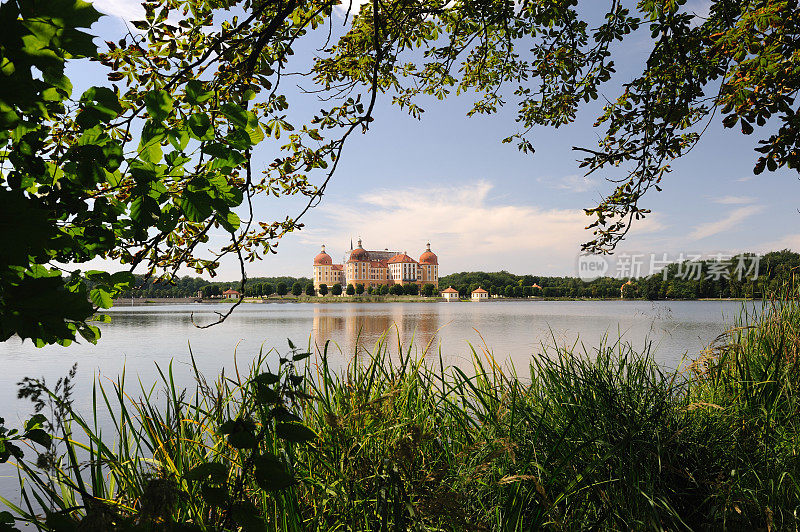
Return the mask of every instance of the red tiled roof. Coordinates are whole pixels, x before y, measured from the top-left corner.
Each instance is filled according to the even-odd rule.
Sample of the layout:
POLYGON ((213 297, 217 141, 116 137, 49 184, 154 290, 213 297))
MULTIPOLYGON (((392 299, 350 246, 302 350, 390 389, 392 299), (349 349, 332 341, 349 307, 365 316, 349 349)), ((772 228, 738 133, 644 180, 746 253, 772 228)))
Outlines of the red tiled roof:
POLYGON ((314 261, 314 265, 331 265, 332 261, 331 257, 324 251, 315 256, 314 261))
POLYGON ((448 288, 442 291, 442 293, 457 293, 459 292, 451 287, 448 288))
POLYGON ((419 263, 429 265, 438 265, 438 257, 433 252, 429 251, 425 251, 420 257, 419 263))
POLYGON ((387 268, 388 266, 386 262, 382 261, 372 261, 370 264, 371 267, 378 268, 387 268))
POLYGON ((341 264, 333 264, 332 266, 332 270, 335 271, 342 271, 343 269, 343 265, 341 264))
POLYGON ((417 264, 417 261, 412 258, 406 254, 398 254, 388 260, 388 264, 399 263, 412 263, 417 264))
POLYGON ((480 287, 471 292, 474 294, 477 293, 488 293, 488 292, 480 287))
POLYGON ((365 261, 369 261, 369 255, 365 249, 359 247, 350 252, 348 262, 365 261))
POLYGON ((240 292, 232 289, 229 289, 225 291, 224 290, 223 295, 227 295, 232 294, 240 295, 240 292))

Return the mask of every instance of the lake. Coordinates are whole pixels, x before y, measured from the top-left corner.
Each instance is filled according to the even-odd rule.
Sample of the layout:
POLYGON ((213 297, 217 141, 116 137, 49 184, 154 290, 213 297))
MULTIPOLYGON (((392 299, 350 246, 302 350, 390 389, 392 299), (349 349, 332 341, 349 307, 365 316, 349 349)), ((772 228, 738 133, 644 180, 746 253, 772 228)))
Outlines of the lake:
MULTIPOLYGON (((78 362, 78 379, 85 391, 93 374, 113 379, 125 368, 128 375, 152 383, 156 376, 155 363, 165 366, 172 360, 179 380, 188 379, 189 345, 201 370, 212 377, 223 367, 231 367, 235 349, 241 365, 263 349, 287 350, 287 337, 303 348, 311 341, 318 348, 330 339, 330 362, 342 366, 352 359, 356 344, 369 350, 387 329, 392 351, 396 353, 398 336, 405 346, 413 339, 415 351, 419 353, 430 344, 429 356, 443 355, 445 363, 468 366, 471 344, 477 349, 486 346, 498 360, 524 369, 531 354, 541 351, 541 344, 571 345, 578 340, 591 349, 605 336, 615 341, 619 337, 639 348, 652 341, 656 359, 666 367, 676 368, 687 354, 691 357, 728 328, 739 314, 743 303, 731 301, 682 301, 660 302, 624 301, 492 301, 484 303, 345 303, 323 304, 274 303, 242 305, 223 323, 204 330, 196 327, 214 321, 216 312, 227 310, 226 304, 199 304, 116 307, 107 312, 112 318, 111 323, 101 323, 102 337, 98 345, 79 342, 68 347, 50 346, 40 349, 14 339, 0 344, 0 405, 4 405, 0 416, 14 419, 16 383, 25 376, 43 376, 51 381, 66 373, 73 362, 78 362)), ((88 405, 89 397, 78 395, 78 400, 88 405)))
MULTIPOLYGON (((662 302, 622 301, 493 301, 482 303, 343 303, 323 304, 273 303, 241 305, 224 323, 202 330, 195 326, 209 323, 230 307, 222 303, 116 307, 107 312, 113 320, 99 324, 103 335, 97 346, 84 342, 67 347, 53 346, 37 349, 30 343, 12 339, 0 344, 0 417, 6 417, 6 426, 15 427, 32 412, 30 404, 16 400, 16 383, 26 376, 44 377, 52 384, 77 361, 78 371, 74 396, 78 410, 90 412, 92 377, 111 382, 125 369, 130 391, 136 392, 138 378, 148 388, 157 378, 156 364, 166 368, 172 360, 177 383, 191 384, 190 348, 200 369, 211 379, 223 368, 232 369, 235 351, 241 369, 262 349, 287 352, 287 338, 303 348, 311 342, 316 350, 330 340, 329 361, 340 368, 351 361, 357 348, 371 350, 381 335, 388 334, 391 353, 396 354, 398 338, 405 347, 413 340, 413 351, 421 355, 427 345, 429 359, 438 361, 439 352, 446 363, 469 369, 471 347, 488 349, 500 363, 513 364, 523 373, 531 355, 542 351, 542 345, 571 345, 580 341, 589 351, 605 337, 613 341, 620 337, 641 350, 650 341, 657 361, 666 367, 677 368, 687 356, 691 358, 733 324, 743 305, 737 301, 684 301, 662 302)), ((8 495, 17 491, 16 475, 8 466, 0 468, 0 494, 8 495)))

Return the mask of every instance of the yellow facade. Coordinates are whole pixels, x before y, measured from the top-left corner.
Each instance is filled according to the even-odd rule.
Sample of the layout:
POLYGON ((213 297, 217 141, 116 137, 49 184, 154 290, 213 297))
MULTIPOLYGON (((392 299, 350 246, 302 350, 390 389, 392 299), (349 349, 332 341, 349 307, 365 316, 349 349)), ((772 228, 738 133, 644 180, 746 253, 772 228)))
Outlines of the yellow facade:
POLYGON ((316 290, 318 290, 320 285, 323 284, 327 285, 329 289, 335 284, 344 284, 344 280, 345 278, 342 269, 334 269, 333 265, 314 265, 314 285, 316 290))
POLYGON ((321 251, 314 259, 314 274, 313 279, 315 291, 319 290, 320 285, 325 284, 330 289, 335 284, 344 284, 345 278, 343 265, 339 264, 333 264, 332 260, 325 250, 324 244, 321 251))

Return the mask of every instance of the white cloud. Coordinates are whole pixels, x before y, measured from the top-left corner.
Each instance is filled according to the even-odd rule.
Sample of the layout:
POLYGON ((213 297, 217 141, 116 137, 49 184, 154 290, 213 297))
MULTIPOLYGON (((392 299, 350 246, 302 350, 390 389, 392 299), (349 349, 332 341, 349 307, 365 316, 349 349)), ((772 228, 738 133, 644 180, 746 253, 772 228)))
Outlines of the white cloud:
POLYGON ((755 202, 753 198, 745 196, 732 196, 728 195, 730 196, 725 196, 712 200, 716 203, 728 205, 741 205, 755 202))
POLYGON ((785 249, 789 249, 795 251, 800 251, 800 234, 788 234, 778 239, 761 244, 753 250, 760 253, 764 253, 772 251, 777 251, 785 249))
POLYGON ((93 5, 97 10, 107 15, 118 17, 128 21, 143 19, 145 14, 140 1, 134 0, 94 0, 93 5))
POLYGON ((738 208, 730 212, 726 217, 716 221, 698 225, 690 234, 689 239, 698 240, 712 236, 732 229, 746 219, 762 211, 764 206, 758 205, 751 205, 738 208))
POLYGON ((358 13, 362 5, 370 2, 370 0, 342 0, 342 2, 335 7, 335 11, 339 13, 341 17, 344 17, 348 10, 351 17, 358 13))
MULTIPOLYGON (((322 209, 327 220, 316 225, 317 229, 304 230, 301 237, 306 244, 326 243, 333 257, 338 258, 351 239, 361 236, 367 249, 382 249, 386 247, 418 256, 424 249, 425 242, 430 240, 433 249, 441 258, 443 273, 465 270, 501 270, 549 273, 570 271, 574 266, 582 243, 590 239, 590 234, 584 228, 590 220, 580 209, 547 209, 526 205, 496 204, 491 201, 492 184, 483 181, 465 184, 459 187, 415 188, 396 190, 378 190, 366 193, 348 203, 327 203, 322 209)), ((636 224, 634 231, 640 233, 659 229, 660 225, 652 218, 636 224)))
POLYGON ((544 183, 550 188, 578 193, 589 191, 597 186, 596 180, 582 175, 572 174, 559 179, 543 178, 539 178, 538 181, 544 183))

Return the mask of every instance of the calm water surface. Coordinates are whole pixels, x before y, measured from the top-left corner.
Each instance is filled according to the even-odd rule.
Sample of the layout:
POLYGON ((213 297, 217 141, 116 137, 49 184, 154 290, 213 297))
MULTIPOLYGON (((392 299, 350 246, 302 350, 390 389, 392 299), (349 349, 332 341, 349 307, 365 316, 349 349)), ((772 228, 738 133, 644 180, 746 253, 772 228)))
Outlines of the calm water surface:
POLYGON ((318 347, 331 340, 331 362, 342 365, 352 359, 357 344, 368 349, 387 331, 395 354, 398 336, 405 346, 412 340, 418 353, 428 345, 433 353, 441 352, 447 364, 468 365, 471 344, 477 348, 486 345, 496 358, 524 368, 531 354, 541 351, 541 344, 570 344, 579 341, 591 349, 605 336, 624 339, 639 348, 651 341, 658 361, 669 367, 677 367, 685 356, 695 354, 732 324, 743 304, 726 301, 674 302, 592 301, 537 302, 511 301, 480 303, 277 304, 243 304, 222 324, 202 330, 193 325, 212 322, 216 312, 228 308, 222 304, 205 304, 116 307, 110 311, 112 322, 100 325, 103 335, 98 345, 83 343, 64 348, 56 345, 37 350, 30 343, 11 340, 0 344, 0 404, 7 419, 16 411, 15 384, 24 376, 43 376, 51 380, 66 373, 71 364, 78 361, 80 383, 86 390, 93 375, 114 379, 124 368, 129 376, 151 384, 156 376, 155 364, 166 366, 172 360, 179 380, 188 383, 189 346, 202 371, 214 376, 223 367, 231 368, 235 350, 242 365, 263 349, 277 348, 285 352, 288 337, 301 347, 311 342, 318 347))
MULTIPOLYGON (((658 361, 666 367, 677 368, 687 355, 691 357, 728 328, 740 313, 742 303, 725 301, 673 302, 596 301, 588 302, 494 301, 486 303, 284 304, 242 304, 223 324, 200 330, 194 324, 208 324, 229 307, 223 304, 205 304, 116 307, 109 312, 113 321, 101 324, 102 338, 97 346, 82 342, 65 348, 53 345, 40 349, 14 339, 0 344, 0 414, 12 428, 31 413, 30 404, 16 400, 16 383, 26 376, 44 377, 52 384, 77 361, 76 407, 87 414, 91 405, 91 384, 93 377, 112 382, 125 369, 129 388, 138 386, 137 379, 149 388, 157 379, 156 363, 164 368, 172 362, 178 384, 191 384, 190 348, 201 371, 214 378, 223 367, 231 371, 235 352, 241 369, 262 349, 287 351, 287 337, 299 346, 313 345, 316 350, 330 340, 330 364, 342 367, 352 360, 357 347, 370 350, 383 334, 388 334, 392 353, 397 353, 398 338, 404 346, 413 340, 414 350, 420 353, 427 347, 437 360, 440 351, 446 363, 468 367, 471 343, 477 350, 484 346, 499 360, 524 370, 531 355, 542 351, 542 345, 570 345, 580 341, 590 350, 606 336, 613 340, 620 338, 642 349, 650 341, 658 361)), ((0 468, 0 494, 16 493, 16 475, 7 468, 0 468)))

